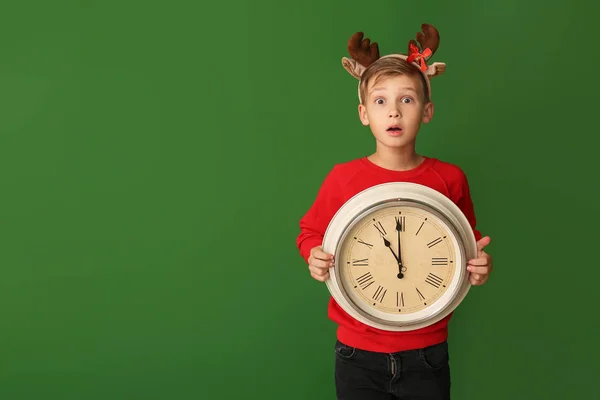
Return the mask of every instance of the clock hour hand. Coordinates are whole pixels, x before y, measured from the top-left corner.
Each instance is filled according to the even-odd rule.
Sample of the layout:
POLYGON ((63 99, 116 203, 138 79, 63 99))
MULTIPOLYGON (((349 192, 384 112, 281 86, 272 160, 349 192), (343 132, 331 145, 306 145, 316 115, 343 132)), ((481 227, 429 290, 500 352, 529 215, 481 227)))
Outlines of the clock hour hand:
POLYGON ((387 248, 389 248, 397 262, 401 262, 400 261, 398 257, 395 253, 393 249, 391 248, 391 244, 386 238, 382 236, 384 243, 387 248))
POLYGON ((400 280, 403 276, 402 269, 402 264, 399 258, 395 253, 391 247, 391 243, 384 237, 382 235, 384 242, 385 246, 388 247, 394 256, 394 257, 398 263, 399 268, 399 272, 397 276, 400 280))

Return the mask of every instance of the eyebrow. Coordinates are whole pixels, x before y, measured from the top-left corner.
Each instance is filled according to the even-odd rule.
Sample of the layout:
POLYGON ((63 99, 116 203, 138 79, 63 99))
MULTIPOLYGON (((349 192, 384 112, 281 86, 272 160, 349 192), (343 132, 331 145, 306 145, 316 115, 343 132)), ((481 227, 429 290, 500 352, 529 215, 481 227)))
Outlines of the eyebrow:
MULTIPOLYGON (((415 92, 416 94, 417 90, 415 88, 411 87, 402 87, 401 89, 403 90, 415 92)), ((373 93, 373 92, 385 90, 385 88, 383 87, 373 87, 370 92, 373 93)))

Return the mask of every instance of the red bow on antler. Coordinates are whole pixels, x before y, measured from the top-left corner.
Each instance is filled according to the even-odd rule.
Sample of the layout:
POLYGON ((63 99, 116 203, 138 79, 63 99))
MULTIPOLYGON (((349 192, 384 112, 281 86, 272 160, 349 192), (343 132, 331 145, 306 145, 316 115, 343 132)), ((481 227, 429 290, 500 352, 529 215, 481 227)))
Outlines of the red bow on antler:
POLYGON ((432 52, 428 47, 420 54, 418 47, 411 43, 409 44, 410 53, 406 61, 411 62, 416 61, 420 62, 421 71, 424 71, 428 68, 425 62, 425 58, 432 56, 432 52))

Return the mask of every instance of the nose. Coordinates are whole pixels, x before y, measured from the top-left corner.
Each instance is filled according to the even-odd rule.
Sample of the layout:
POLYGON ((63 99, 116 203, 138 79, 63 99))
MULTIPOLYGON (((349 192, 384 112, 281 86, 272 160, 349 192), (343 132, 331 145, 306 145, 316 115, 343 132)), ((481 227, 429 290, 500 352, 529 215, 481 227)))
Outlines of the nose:
POLYGON ((396 118, 400 117, 400 111, 399 107, 395 104, 392 104, 389 111, 389 117, 392 118, 396 118))

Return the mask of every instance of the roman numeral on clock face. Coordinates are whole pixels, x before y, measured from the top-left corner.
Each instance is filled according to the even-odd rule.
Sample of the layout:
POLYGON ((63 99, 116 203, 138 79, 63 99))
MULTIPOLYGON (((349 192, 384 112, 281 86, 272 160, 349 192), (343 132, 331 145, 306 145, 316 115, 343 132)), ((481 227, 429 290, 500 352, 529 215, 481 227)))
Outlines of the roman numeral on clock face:
POLYGON ((420 226, 419 227, 419 228, 415 234, 416 237, 419 233, 424 224, 424 222, 422 222, 420 226))
POLYGON ((361 239, 358 239, 358 243, 365 245, 370 248, 374 247, 373 246, 372 244, 365 242, 361 239))
POLYGON ((404 307, 404 296, 403 292, 397 292, 397 306, 400 307, 404 307))
POLYGON ((352 265, 355 266, 368 266, 368 259, 356 259, 352 261, 352 265))
POLYGON ((375 292, 372 298, 377 301, 382 302, 387 292, 387 289, 385 289, 381 286, 379 286, 375 292))
POLYGON ((435 239, 427 244, 428 247, 431 248, 436 245, 442 242, 442 238, 439 237, 435 239))
POLYGON ((425 280, 425 282, 435 287, 435 288, 439 288, 442 283, 443 283, 443 279, 432 273, 430 273, 425 280))
POLYGON ((400 228, 400 232, 404 232, 406 230, 405 227, 405 223, 406 217, 403 216, 399 217, 396 216, 395 218, 397 226, 401 227, 400 228))
POLYGON ((417 292, 420 299, 420 300, 424 300, 425 298, 419 290, 418 288, 415 288, 417 292))
POLYGON ((383 236, 385 236, 387 233, 384 228, 380 221, 372 225, 379 231, 379 233, 383 236))
POLYGON ((435 266, 441 266, 448 265, 448 258, 439 257, 436 257, 432 258, 432 265, 435 266))
POLYGON ((358 285, 359 284, 363 290, 367 288, 372 284, 374 283, 373 277, 370 272, 368 272, 357 278, 358 285))

